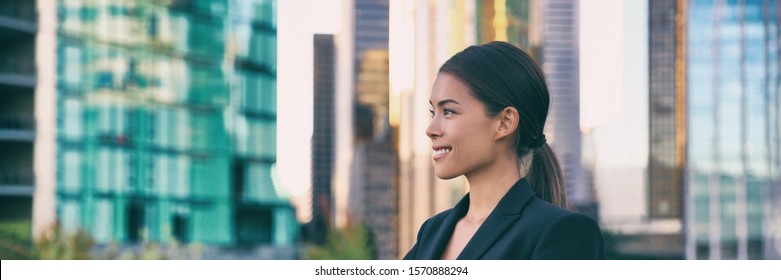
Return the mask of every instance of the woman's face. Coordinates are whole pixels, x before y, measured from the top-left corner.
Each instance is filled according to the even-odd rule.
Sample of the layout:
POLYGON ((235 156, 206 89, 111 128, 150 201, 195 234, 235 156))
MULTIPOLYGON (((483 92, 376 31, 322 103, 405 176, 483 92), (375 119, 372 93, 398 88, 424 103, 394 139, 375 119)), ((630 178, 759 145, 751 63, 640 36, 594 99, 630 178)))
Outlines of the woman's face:
POLYGON ((453 75, 443 73, 438 75, 434 83, 430 100, 432 115, 432 120, 426 131, 427 136, 431 138, 434 157, 435 175, 442 179, 449 179, 481 170, 491 164, 497 155, 495 132, 499 121, 487 116, 484 104, 474 97, 467 85, 453 75))

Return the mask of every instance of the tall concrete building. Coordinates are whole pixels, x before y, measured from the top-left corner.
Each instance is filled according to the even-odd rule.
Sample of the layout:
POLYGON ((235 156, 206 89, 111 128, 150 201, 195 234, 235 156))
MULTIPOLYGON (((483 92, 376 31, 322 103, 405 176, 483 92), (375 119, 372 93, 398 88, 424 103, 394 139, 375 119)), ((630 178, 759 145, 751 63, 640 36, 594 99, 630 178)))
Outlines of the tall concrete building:
POLYGON ((650 241, 646 241, 647 247, 645 251, 650 254, 660 254, 669 258, 683 258, 683 243, 684 231, 683 222, 684 170, 686 158, 686 121, 685 60, 684 45, 685 27, 682 21, 684 14, 684 1, 649 1, 649 103, 649 142, 647 218, 650 222, 662 222, 679 225, 675 231, 664 233, 646 233, 650 241))
MULTIPOLYGON (((3 157, 0 173, 13 173, 13 185, 0 192, 20 197, 33 196, 33 234, 39 236, 52 228, 55 222, 66 232, 85 231, 99 244, 132 244, 145 241, 197 243, 212 247, 268 248, 248 251, 251 258, 294 258, 297 227, 293 209, 274 183, 276 154, 276 2, 267 0, 247 1, 210 0, 157 2, 140 0, 117 3, 101 1, 42 1, 31 4, 26 1, 3 1, 2 11, 19 11, 0 17, 0 32, 10 40, 3 57, 19 57, 3 65, 0 83, 12 102, 0 102, 5 119, 13 131, 0 128, 0 139, 14 137, 13 141, 0 141, 0 149, 10 149, 17 160, 7 163, 3 157), (8 76, 6 69, 15 69, 16 74, 8 76)), ((206 250, 203 257, 220 257, 220 252, 206 250)), ((8 207, 25 203, 2 203, 8 207)))
POLYGON ((330 34, 314 34, 314 87, 312 153, 312 219, 307 229, 309 237, 316 242, 324 242, 328 230, 334 226, 334 202, 332 184, 335 158, 334 154, 335 144, 335 86, 336 68, 335 61, 336 57, 334 36, 330 34))
POLYGON ((396 226, 397 194, 396 133, 389 123, 390 110, 388 72, 389 0, 355 0, 344 2, 343 29, 337 40, 339 62, 338 67, 336 107, 337 107, 336 166, 334 177, 335 224, 339 227, 360 223, 366 224, 371 232, 378 259, 396 259, 397 249, 396 226))
POLYGON ((591 186, 584 181, 581 166, 580 94, 579 89, 579 8, 580 2, 571 0, 546 0, 541 2, 542 22, 541 26, 542 46, 540 53, 539 61, 548 81, 551 98, 551 105, 545 131, 558 158, 564 172, 568 197, 571 205, 597 218, 596 207, 591 186))
POLYGON ((652 217, 679 219, 684 223, 683 239, 685 258, 692 259, 779 259, 781 209, 777 206, 781 201, 779 135, 781 124, 779 120, 779 36, 779 7, 775 1, 653 1, 650 7, 651 36, 650 40, 651 64, 650 119, 651 139, 649 208, 652 217))
POLYGON ((12 0, 0 2, 0 37, 3 41, 0 51, 0 118, 0 167, 0 222, 9 221, 28 220, 32 219, 32 205, 35 181, 33 165, 34 146, 36 137, 35 112, 35 103, 36 67, 35 63, 36 39, 38 28, 35 1, 12 0))

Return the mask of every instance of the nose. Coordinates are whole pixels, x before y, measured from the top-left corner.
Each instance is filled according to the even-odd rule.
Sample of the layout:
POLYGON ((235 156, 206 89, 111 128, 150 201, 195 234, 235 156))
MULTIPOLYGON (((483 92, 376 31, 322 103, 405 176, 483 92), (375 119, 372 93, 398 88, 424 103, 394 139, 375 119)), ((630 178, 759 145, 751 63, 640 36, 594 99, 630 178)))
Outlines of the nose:
POLYGON ((426 134, 429 138, 434 139, 442 135, 442 133, 439 122, 437 117, 436 117, 431 120, 426 130, 426 134))

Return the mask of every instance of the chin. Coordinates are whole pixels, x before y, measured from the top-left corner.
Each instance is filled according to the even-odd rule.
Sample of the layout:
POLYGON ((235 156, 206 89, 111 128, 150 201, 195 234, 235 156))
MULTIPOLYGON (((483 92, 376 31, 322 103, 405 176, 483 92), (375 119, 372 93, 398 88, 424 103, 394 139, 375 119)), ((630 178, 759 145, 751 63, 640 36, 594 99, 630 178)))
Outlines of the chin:
POLYGON ((447 180, 455 178, 461 175, 462 174, 457 174, 454 172, 449 172, 442 170, 438 170, 435 166, 435 176, 443 180, 447 180))

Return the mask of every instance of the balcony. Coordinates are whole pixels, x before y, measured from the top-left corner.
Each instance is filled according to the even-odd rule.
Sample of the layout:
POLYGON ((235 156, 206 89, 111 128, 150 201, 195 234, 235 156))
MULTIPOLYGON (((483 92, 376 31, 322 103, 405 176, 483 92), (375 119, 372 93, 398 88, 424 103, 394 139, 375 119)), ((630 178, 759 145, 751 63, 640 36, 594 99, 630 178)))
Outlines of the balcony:
MULTIPOLYGON (((24 40, 4 41, 0 48, 0 55, 3 59, 0 62, 0 95, 17 92, 31 94, 36 85, 35 69, 34 60, 35 62, 34 53, 35 45, 33 40, 24 40)), ((5 38, 1 30, 0 32, 0 38, 5 38)))
POLYGON ((4 116, 0 116, 0 141, 25 142, 34 142, 35 138, 35 123, 31 118, 27 118, 4 116))
POLYGON ((37 20, 35 6, 37 1, 17 0, 4 0, 0 2, 0 38, 4 38, 4 41, 13 41, 26 38, 33 38, 37 30, 37 20))
POLYGON ((13 196, 32 197, 34 190, 34 177, 32 173, 28 172, 10 172, 8 173, 0 173, 0 196, 13 196))
POLYGON ((0 44, 0 79, 0 94, 12 92, 31 92, 34 88, 36 84, 35 71, 35 35, 37 31, 35 8, 36 1, 16 0, 2 0, 0 3, 0 38, 2 38, 2 44, 0 44))

